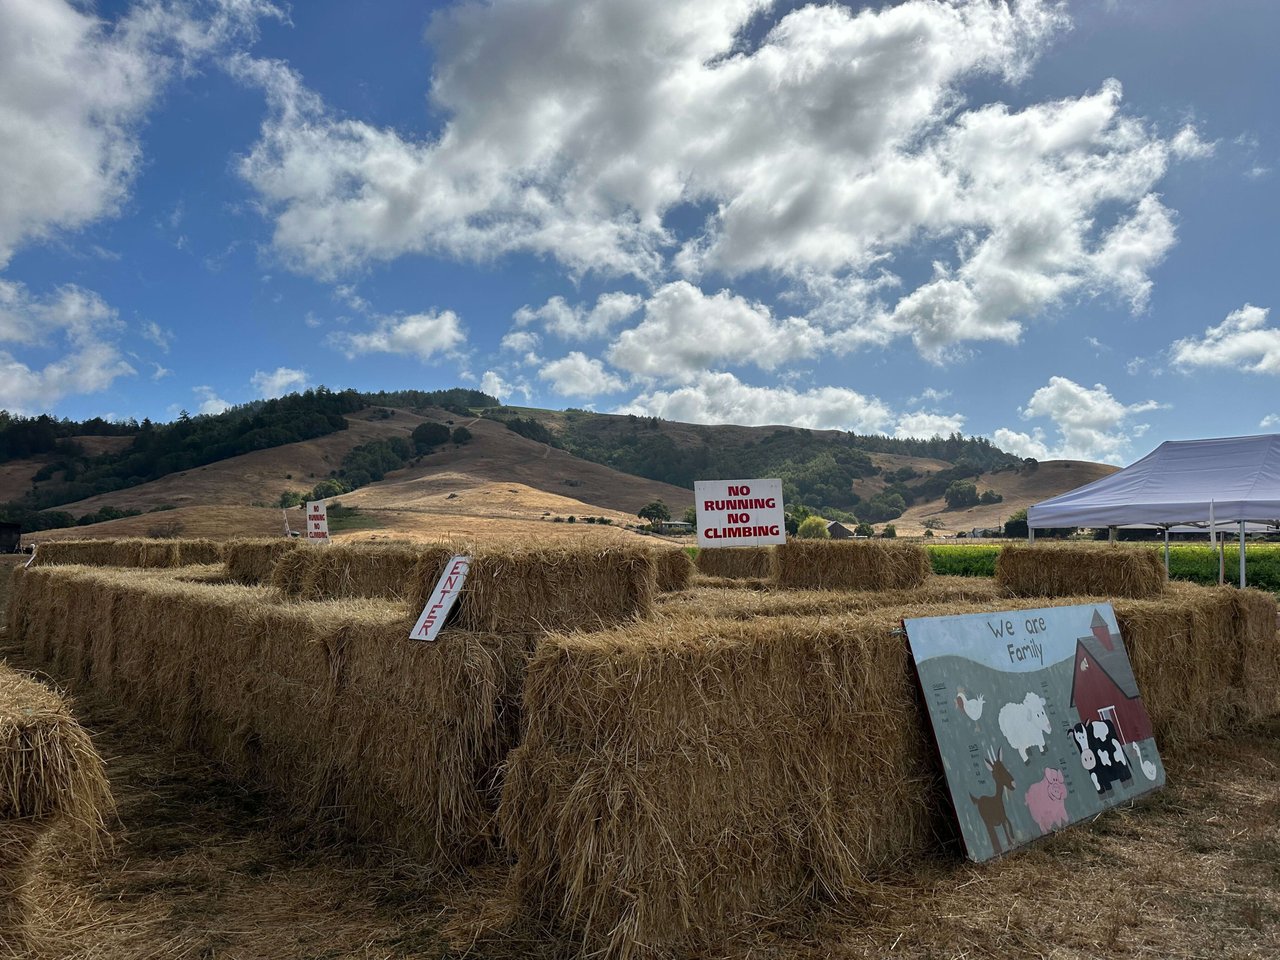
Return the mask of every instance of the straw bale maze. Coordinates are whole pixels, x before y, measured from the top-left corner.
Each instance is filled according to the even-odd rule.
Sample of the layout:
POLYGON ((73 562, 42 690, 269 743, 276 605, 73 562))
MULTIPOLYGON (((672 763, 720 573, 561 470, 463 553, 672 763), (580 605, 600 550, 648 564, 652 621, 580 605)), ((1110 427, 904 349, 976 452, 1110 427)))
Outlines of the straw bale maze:
MULTIPOLYGON (((937 758, 899 625, 902 618, 1112 600, 1160 744, 1179 771, 1177 758, 1231 753, 1232 736, 1280 712, 1276 598, 1260 591, 1171 585, 1143 553, 1021 549, 1002 559, 995 579, 933 576, 922 547, 907 543, 794 542, 779 548, 705 551, 695 564, 679 549, 346 544, 317 548, 279 539, 222 543, 128 541, 51 544, 11 577, 7 644, 68 689, 110 699, 184 749, 209 757, 229 780, 266 792, 271 815, 340 850, 385 849, 431 885, 454 927, 421 954, 401 939, 381 952, 297 953, 309 956, 433 956, 476 948, 486 955, 669 957, 764 951, 769 956, 829 955, 830 941, 858 945, 870 929, 910 922, 906 902, 930 885, 951 889, 962 866, 937 758), (415 616, 451 555, 464 551, 474 558, 455 616, 433 644, 407 640, 415 616), (829 917, 843 917, 839 933, 821 933, 829 917)), ((58 695, 11 672, 0 673, 0 935, 19 942, 25 909, 23 877, 39 864, 38 841, 60 817, 99 837, 112 803, 96 753, 58 695)), ((1061 953, 1019 942, 981 954, 1088 956, 1125 936, 1063 926, 1054 935, 1078 949, 1061 953)), ((1059 871, 1086 870, 1090 848, 1055 839, 1059 871)), ((1274 932, 1273 903, 1261 900, 1259 925, 1238 942, 1263 945, 1274 932)), ((951 950, 916 949, 917 956, 961 955, 979 934, 965 927, 951 950)), ((988 877, 1046 860, 1034 850, 992 867, 988 877)), ((1012 910, 973 907, 975 924, 1012 922, 1012 910)))

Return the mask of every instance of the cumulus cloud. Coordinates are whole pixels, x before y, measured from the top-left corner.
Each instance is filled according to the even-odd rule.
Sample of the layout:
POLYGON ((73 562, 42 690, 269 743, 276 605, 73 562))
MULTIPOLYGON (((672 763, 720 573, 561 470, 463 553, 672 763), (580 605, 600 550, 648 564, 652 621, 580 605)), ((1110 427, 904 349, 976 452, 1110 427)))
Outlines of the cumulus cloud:
POLYGON ((894 436, 901 439, 915 438, 928 439, 937 436, 945 437, 961 431, 966 418, 960 414, 944 414, 922 411, 917 411, 900 417, 894 429, 894 436))
POLYGON ((1115 398, 1102 383, 1087 388, 1065 377, 1053 376, 1045 386, 1036 390, 1020 412, 1022 419, 1046 418, 1054 423, 1059 441, 1051 446, 1046 440, 1044 430, 1037 427, 1028 434, 1001 427, 995 432, 994 439, 997 445, 1016 454, 1044 459, 1074 459, 1122 463, 1128 455, 1131 441, 1146 432, 1147 424, 1133 422, 1136 415, 1162 408, 1161 403, 1151 400, 1125 404, 1115 398))
POLYGON ((333 334, 329 340, 350 358, 368 353, 387 353, 415 356, 424 361, 430 360, 438 354, 450 352, 465 342, 466 335, 459 318, 453 311, 445 311, 381 318, 373 329, 363 332, 333 334))
MULTIPOLYGON (((696 6, 605 0, 585 8, 576 0, 498 1, 454 7, 437 15, 429 35, 437 51, 431 95, 445 122, 427 139, 335 114, 285 65, 240 58, 236 72, 266 91, 270 114, 240 170, 275 218, 275 248, 297 268, 326 277, 412 252, 481 260, 516 250, 555 257, 570 273, 631 274, 651 281, 760 272, 782 278, 845 349, 910 336, 924 355, 939 360, 963 341, 1017 341, 1027 321, 1071 299, 1113 294, 1141 311, 1150 292, 1149 274, 1175 241, 1173 219, 1154 189, 1172 160, 1200 156, 1209 148, 1189 126, 1164 139, 1149 124, 1122 113, 1120 84, 1105 80, 1096 91, 1015 110, 1002 104, 965 106, 972 80, 1013 81, 1025 75, 1042 49, 1068 25, 1061 5, 1041 0, 917 0, 857 12, 840 5, 809 5, 777 14, 761 0, 706 0, 696 6), (932 277, 886 302, 883 295, 917 270, 912 258, 924 238, 939 254, 932 277), (676 228, 669 214, 690 204, 711 211, 697 226, 676 228), (746 28, 758 17, 773 18, 758 41, 744 42, 746 28)), ((556 298, 529 313, 565 339, 600 335, 608 324, 556 298)))
POLYGON ((193 393, 195 393, 198 401, 196 413, 206 415, 217 415, 227 410, 231 405, 219 396, 213 387, 206 385, 193 387, 193 393))
POLYGON ((308 377, 304 370, 279 367, 273 372, 255 371, 250 380, 251 385, 258 395, 267 399, 279 397, 290 391, 296 391, 305 387, 308 377))
POLYGON ((1270 414, 1263 417, 1259 424, 1260 429, 1270 429, 1277 426, 1280 426, 1280 415, 1274 414, 1270 414))
POLYGON ((513 388, 500 374, 492 370, 486 370, 480 380, 479 390, 498 399, 501 403, 512 394, 513 388))
POLYGON ((713 365, 748 362, 768 371, 793 360, 813 356, 820 348, 825 335, 800 319, 775 320, 769 308, 723 290, 709 297, 687 281, 676 281, 657 290, 644 305, 644 317, 636 327, 623 331, 609 348, 608 357, 614 365, 638 376, 672 382, 688 382, 713 365))
POLYGON ((1043 429, 1035 428, 1030 433, 1017 431, 1001 427, 994 432, 993 439, 995 445, 1001 449, 1020 457, 1040 460, 1053 459, 1046 443, 1043 429))
POLYGON ((625 386, 622 380, 608 371, 600 360, 588 357, 580 351, 572 351, 566 356, 543 365, 538 373, 539 378, 550 382, 553 390, 563 396, 589 398, 618 391, 625 386))
POLYGON ((838 429, 866 433, 881 432, 895 419, 892 410, 878 398, 866 396, 845 388, 823 387, 802 391, 787 387, 760 387, 743 383, 730 373, 706 372, 692 383, 672 390, 643 393, 617 411, 693 423, 732 423, 742 425, 784 424, 817 429, 838 429))
POLYGON ((602 294, 590 309, 577 305, 572 306, 561 296, 552 297, 542 306, 535 309, 527 305, 520 308, 513 317, 517 326, 540 325, 549 333, 566 340, 587 340, 604 336, 636 312, 641 306, 642 298, 636 295, 619 292, 602 294))
POLYGON ((1221 324, 1207 328, 1202 338, 1188 338, 1176 341, 1170 348, 1170 356, 1174 365, 1185 369, 1197 367, 1221 367, 1256 373, 1273 374, 1280 373, 1280 328, 1268 326, 1269 309, 1246 304, 1241 308, 1229 314, 1221 324))
POLYGON ((259 16, 281 14, 273 4, 251 0, 211 0, 202 4, 172 4, 154 0, 139 2, 112 25, 100 20, 89 5, 61 0, 8 0, 0 5, 0 183, 0 268, 19 246, 61 230, 77 228, 117 211, 140 165, 139 127, 170 74, 250 33, 259 16))
POLYGON ((22 283, 0 279, 0 407, 15 412, 47 411, 65 396, 94 393, 108 389, 117 378, 137 373, 126 361, 112 338, 124 328, 115 311, 95 293, 73 285, 62 286, 46 296, 35 295, 22 283), (38 369, 13 354, 14 348, 34 353, 56 351, 62 355, 38 369))

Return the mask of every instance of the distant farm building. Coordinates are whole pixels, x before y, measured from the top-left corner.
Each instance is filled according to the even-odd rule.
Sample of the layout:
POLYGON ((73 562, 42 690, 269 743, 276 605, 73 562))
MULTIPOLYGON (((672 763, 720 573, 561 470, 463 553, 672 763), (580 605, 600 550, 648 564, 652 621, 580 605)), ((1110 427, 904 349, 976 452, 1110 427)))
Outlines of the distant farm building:
POLYGON ((21 525, 16 523, 0 522, 0 553, 19 553, 22 529, 21 525))
POLYGON ((838 521, 833 520, 827 522, 826 528, 831 539, 839 540, 854 539, 854 533, 842 523, 838 521))
POLYGON ((695 532, 693 524, 682 521, 665 520, 656 522, 653 527, 654 531, 658 533, 673 534, 677 535, 682 534, 690 534, 695 532))

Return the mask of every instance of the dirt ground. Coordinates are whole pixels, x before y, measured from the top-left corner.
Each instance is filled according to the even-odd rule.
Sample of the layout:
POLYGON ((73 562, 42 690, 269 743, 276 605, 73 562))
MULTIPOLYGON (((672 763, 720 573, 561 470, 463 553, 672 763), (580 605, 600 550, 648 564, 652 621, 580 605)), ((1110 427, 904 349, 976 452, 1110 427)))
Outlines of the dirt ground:
MULTIPOLYGON (((117 960, 235 960, 558 957, 576 954, 573 943, 504 919, 502 864, 449 880, 430 877, 387 851, 316 845, 303 826, 281 817, 269 798, 230 782, 198 756, 168 748, 159 730, 132 719, 89 691, 81 691, 75 709, 105 757, 120 810, 114 849, 95 862, 83 851, 53 852, 33 891, 32 947, 7 956, 117 960)), ((1280 724, 1278 720, 1188 753, 1166 756, 1171 787, 1133 808, 1121 809, 984 868, 942 855, 913 871, 868 886, 862 902, 813 909, 782 924, 767 925, 725 946, 724 956, 763 958, 1025 958, 1165 957, 1214 959, 1280 957, 1280 724)), ((34 666, 0 636, 0 654, 18 669, 34 666)), ((0 572, 0 609, 6 600, 7 564, 0 572)))

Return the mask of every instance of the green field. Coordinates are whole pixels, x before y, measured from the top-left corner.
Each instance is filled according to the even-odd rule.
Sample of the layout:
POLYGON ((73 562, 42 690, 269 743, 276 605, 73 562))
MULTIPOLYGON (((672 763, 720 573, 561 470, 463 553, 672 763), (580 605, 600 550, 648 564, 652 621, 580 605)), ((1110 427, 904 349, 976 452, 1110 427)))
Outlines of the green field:
MULTIPOLYGON (((965 576, 990 576, 994 574, 995 562, 1001 548, 998 544, 930 544, 925 547, 930 556, 934 573, 965 576)), ((1205 584, 1216 584, 1218 577, 1218 554, 1207 544, 1175 544, 1170 546, 1170 578, 1205 584)), ((1248 585, 1280 593, 1280 544, 1264 543, 1246 545, 1246 577, 1248 585)), ((1225 581, 1231 583, 1238 581, 1239 545, 1228 545, 1225 551, 1225 581)), ((1117 549, 1141 549, 1162 551, 1162 544, 1118 544, 1117 549)))

